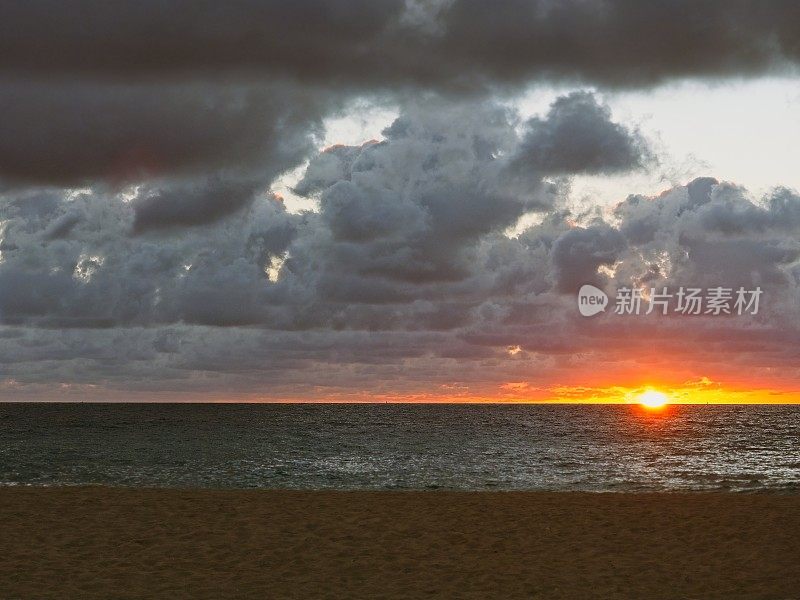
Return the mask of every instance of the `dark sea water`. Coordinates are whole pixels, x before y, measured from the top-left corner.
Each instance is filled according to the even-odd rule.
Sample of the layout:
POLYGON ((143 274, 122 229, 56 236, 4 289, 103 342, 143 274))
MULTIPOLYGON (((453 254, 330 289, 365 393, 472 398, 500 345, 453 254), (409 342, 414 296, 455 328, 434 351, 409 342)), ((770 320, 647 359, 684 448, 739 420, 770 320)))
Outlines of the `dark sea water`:
POLYGON ((800 491, 800 406, 671 406, 653 413, 636 406, 518 405, 228 405, 0 404, 0 485, 96 484, 176 487, 398 489, 430 488, 628 491, 663 490, 800 491))

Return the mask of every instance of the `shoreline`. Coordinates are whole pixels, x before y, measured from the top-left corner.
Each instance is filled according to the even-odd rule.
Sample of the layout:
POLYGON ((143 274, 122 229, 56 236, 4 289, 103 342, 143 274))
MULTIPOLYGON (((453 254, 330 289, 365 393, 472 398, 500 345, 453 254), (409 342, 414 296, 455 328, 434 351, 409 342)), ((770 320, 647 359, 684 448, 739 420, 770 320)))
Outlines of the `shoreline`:
POLYGON ((307 598, 737 598, 798 598, 800 575, 795 565, 800 552, 800 494, 719 492, 563 492, 491 490, 250 490, 110 487, 100 486, 0 487, 0 552, 0 597, 307 598))
POLYGON ((767 496, 800 497, 800 487, 782 488, 759 488, 737 489, 732 488, 660 489, 631 490, 627 489, 569 489, 510 488, 499 486, 487 486, 479 488, 464 488, 437 486, 421 487, 379 487, 372 488, 360 487, 340 488, 326 487, 322 488, 292 487, 210 487, 163 485, 129 485, 121 483, 108 484, 104 483, 36 483, 0 482, 0 495, 5 490, 81 490, 108 490, 153 492, 248 493, 370 494, 374 493, 383 494, 506 494, 614 496, 704 496, 708 495, 757 496, 767 496))

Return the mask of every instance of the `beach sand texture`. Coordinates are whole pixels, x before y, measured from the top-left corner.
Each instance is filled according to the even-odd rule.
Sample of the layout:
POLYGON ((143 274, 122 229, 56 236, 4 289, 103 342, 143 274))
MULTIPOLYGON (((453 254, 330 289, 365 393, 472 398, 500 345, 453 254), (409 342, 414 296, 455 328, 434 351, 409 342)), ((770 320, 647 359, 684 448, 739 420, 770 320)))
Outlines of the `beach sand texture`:
POLYGON ((525 492, 391 492, 158 490, 93 487, 0 488, 0 598, 500 598, 784 599, 800 598, 800 496, 755 494, 606 494, 525 492))

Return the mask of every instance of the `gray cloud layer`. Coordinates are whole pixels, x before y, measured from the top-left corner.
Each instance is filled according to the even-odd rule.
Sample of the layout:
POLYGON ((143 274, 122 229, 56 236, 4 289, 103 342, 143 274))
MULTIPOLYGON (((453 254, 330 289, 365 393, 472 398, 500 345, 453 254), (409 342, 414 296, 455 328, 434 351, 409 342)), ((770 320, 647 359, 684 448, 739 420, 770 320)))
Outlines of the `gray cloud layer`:
MULTIPOLYGON (((61 382, 110 390, 212 394, 230 390, 282 398, 336 396, 495 393, 505 381, 556 381, 583 359, 611 373, 648 349, 647 340, 657 339, 664 352, 677 352, 689 342, 698 348, 684 368, 698 363, 717 374, 732 366, 716 357, 723 342, 725 356, 794 372, 797 356, 800 196, 780 189, 759 204, 733 185, 702 178, 653 198, 630 195, 608 218, 578 221, 562 208, 562 189, 547 179, 548 170, 531 158, 531 140, 540 139, 557 147, 560 163, 580 171, 588 164, 600 172, 620 168, 619 152, 591 154, 558 138, 562 131, 608 148, 641 149, 641 138, 618 123, 595 97, 586 93, 561 97, 544 117, 521 123, 516 114, 488 100, 456 105, 437 100, 409 105, 377 143, 328 149, 313 157, 297 190, 319 200, 319 211, 291 215, 275 197, 236 180, 213 179, 200 189, 147 184, 132 191, 8 191, 2 204, 3 238, 0 268, 0 317, 5 325, 0 351, 6 395, 61 382), (619 285, 763 286, 769 299, 758 318, 749 320, 680 319, 584 320, 575 311, 574 290, 587 281, 610 290, 619 285), (541 214, 541 222, 510 239, 504 230, 529 212, 541 214), (235 210, 218 215, 205 194, 222 195, 235 210)), ((649 154, 645 148, 624 161, 626 167, 642 164, 649 154)))
POLYGON ((755 0, 669 0, 649 3, 636 0, 512 0, 499 9, 492 3, 481 0, 382 0, 294 1, 245 0, 225 3, 181 0, 109 4, 95 0, 64 3, 51 0, 32 0, 23 3, 4 1, 0 26, 0 69, 11 72, 80 73, 116 78, 137 74, 160 75, 184 72, 248 71, 318 82, 376 85, 462 86, 490 82, 517 82, 539 78, 578 78, 586 82, 629 85, 647 84, 672 77, 750 74, 797 63, 800 56, 797 40, 800 9, 794 2, 759 2, 755 0))
POLYGON ((71 186, 83 185, 97 180, 119 182, 176 174, 201 174, 220 168, 264 170, 267 182, 279 172, 299 162, 312 148, 310 134, 319 127, 320 117, 331 108, 323 94, 317 97, 287 86, 190 83, 127 84, 63 83, 3 81, 0 90, 0 176, 12 182, 55 184, 71 186))
POLYGON ((585 92, 575 92, 567 96, 560 98, 554 103, 545 119, 534 118, 527 124, 528 130, 518 155, 519 164, 523 168, 532 168, 551 175, 566 174, 608 174, 628 171, 643 167, 649 158, 646 142, 637 134, 617 123, 611 122, 609 109, 597 103, 593 95, 585 92))

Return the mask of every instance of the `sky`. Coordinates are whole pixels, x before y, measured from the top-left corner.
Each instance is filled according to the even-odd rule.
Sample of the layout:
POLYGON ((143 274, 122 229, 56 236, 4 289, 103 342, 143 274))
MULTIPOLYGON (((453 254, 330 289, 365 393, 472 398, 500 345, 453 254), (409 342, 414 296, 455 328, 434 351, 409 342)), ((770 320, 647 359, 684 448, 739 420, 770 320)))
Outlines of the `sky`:
POLYGON ((788 2, 583 0, 511 0, 501 11, 480 0, 379 0, 102 3, 34 0, 6 5, 0 28, 0 400, 265 401, 626 402, 647 388, 662 390, 675 402, 800 402, 800 179, 795 150, 800 128, 800 7, 788 2), (586 284, 607 296, 607 306, 592 317, 581 315, 579 292, 586 284), (701 289, 701 314, 680 312, 679 290, 701 289), (710 310, 709 297, 717 288, 731 292, 724 311, 710 310), (623 311, 624 289, 641 296, 641 314, 623 311), (758 306, 736 306, 737 293, 760 291, 758 306), (652 304, 658 292, 670 295, 667 307, 652 304))

